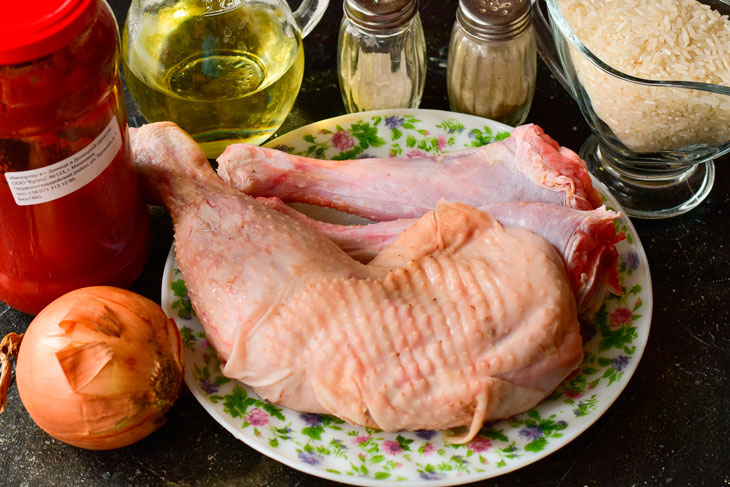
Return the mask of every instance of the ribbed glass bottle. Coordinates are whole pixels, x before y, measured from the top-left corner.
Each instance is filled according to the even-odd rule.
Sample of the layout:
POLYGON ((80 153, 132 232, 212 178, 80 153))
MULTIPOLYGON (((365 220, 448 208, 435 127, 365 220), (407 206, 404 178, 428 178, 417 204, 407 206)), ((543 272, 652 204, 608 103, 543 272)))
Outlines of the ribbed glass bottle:
POLYGON ((514 126, 524 122, 529 112, 534 94, 536 75, 536 45, 529 0, 511 0, 506 2, 487 0, 461 0, 450 39, 447 73, 448 99, 452 110, 484 117, 514 126))
POLYGON ((338 67, 340 88, 346 110, 350 112, 391 108, 417 108, 421 100, 425 83, 426 63, 426 51, 424 34, 419 14, 417 0, 398 0, 391 2, 379 2, 371 0, 345 0, 343 17, 338 40, 338 67))

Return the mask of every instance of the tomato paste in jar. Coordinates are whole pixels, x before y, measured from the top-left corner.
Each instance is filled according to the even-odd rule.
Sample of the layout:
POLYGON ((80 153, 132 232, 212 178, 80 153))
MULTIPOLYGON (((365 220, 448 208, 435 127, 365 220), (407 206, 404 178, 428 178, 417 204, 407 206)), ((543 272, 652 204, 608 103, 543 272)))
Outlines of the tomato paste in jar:
POLYGON ((35 0, 31 3, 11 2, 5 6, 0 21, 0 196, 0 299, 20 310, 35 314, 56 297, 79 287, 104 284, 126 287, 140 274, 148 254, 148 215, 140 196, 130 148, 119 70, 119 34, 113 14, 104 0, 35 0))

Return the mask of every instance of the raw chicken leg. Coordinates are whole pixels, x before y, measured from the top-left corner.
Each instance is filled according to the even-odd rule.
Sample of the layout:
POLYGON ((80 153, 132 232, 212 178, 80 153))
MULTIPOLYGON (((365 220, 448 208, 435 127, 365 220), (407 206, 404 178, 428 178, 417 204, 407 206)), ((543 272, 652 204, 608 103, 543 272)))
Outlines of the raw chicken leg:
POLYGON ((469 441, 486 421, 510 416, 533 406, 554 389, 581 362, 582 352, 574 299, 559 257, 547 241, 523 229, 503 229, 490 215, 465 205, 440 203, 408 229, 368 265, 359 264, 312 227, 267 207, 219 180, 194 141, 172 123, 158 123, 133 131, 134 158, 147 192, 166 204, 174 220, 177 258, 194 306, 209 339, 223 360, 223 374, 252 385, 261 397, 297 410, 333 414, 348 421, 389 431, 468 426, 468 433, 458 441, 469 441))
POLYGON ((601 197, 593 187, 585 163, 573 152, 559 145, 534 124, 514 128, 509 138, 482 147, 449 152, 433 158, 393 159, 370 158, 345 161, 325 161, 306 158, 246 144, 230 145, 219 158, 218 174, 225 181, 251 196, 277 197, 286 202, 301 202, 331 207, 378 221, 417 217, 434 208, 440 198, 479 207, 486 204, 514 201, 530 201, 550 203, 583 210, 594 209, 601 205, 601 197))
MULTIPOLYGON (((591 318, 600 307, 608 291, 621 295, 617 262, 618 254, 614 245, 624 237, 617 233, 613 223, 620 215, 601 206, 597 210, 583 211, 555 205, 540 203, 521 202, 495 204, 479 207, 505 226, 524 228, 541 236, 550 242, 561 255, 576 297, 579 317, 591 318)), ((389 245, 406 229, 415 223, 416 219, 401 219, 362 225, 342 225, 327 223, 312 219, 287 205, 277 198, 267 198, 259 197, 259 201, 281 212, 301 220, 328 237, 352 257, 367 263, 389 245)))

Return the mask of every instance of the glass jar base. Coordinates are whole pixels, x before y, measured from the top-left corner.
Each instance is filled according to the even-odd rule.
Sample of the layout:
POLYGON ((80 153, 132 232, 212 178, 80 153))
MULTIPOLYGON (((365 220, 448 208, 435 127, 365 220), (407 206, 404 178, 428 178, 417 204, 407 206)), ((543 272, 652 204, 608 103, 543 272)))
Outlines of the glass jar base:
POLYGON ((631 163, 623 164, 601 148, 598 137, 591 135, 580 149, 580 156, 586 161, 590 173, 603 183, 621 205, 626 213, 631 217, 647 219, 660 219, 673 217, 686 213, 699 205, 709 194, 713 186, 715 174, 714 163, 710 161, 696 164, 689 164, 685 167, 665 172, 653 171, 629 170, 631 163))
POLYGON ((151 244, 147 216, 145 213, 145 219, 136 232, 133 239, 121 253, 102 265, 79 270, 71 275, 59 276, 53 280, 41 280, 15 276, 0 272, 0 300, 13 308, 28 314, 36 315, 55 299, 73 290, 89 286, 104 285, 125 288, 129 288, 142 273, 149 257, 151 244))

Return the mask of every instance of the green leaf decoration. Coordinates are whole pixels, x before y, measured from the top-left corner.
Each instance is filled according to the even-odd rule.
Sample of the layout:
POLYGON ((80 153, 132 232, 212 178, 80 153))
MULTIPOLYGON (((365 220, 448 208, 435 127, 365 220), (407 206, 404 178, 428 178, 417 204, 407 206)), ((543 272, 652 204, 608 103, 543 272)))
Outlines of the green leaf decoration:
POLYGON ((188 296, 188 291, 185 283, 183 279, 179 279, 171 283, 171 289, 174 295, 179 297, 171 303, 171 309, 178 309, 178 316, 182 319, 186 320, 190 319, 194 316, 196 316, 188 296))
POLYGON ((312 426, 306 427, 302 430, 302 434, 307 436, 314 440, 321 441, 321 436, 324 431, 323 427, 319 425, 316 426, 312 426))
POLYGON ((247 407, 246 403, 248 396, 244 388, 236 384, 231 393, 224 396, 224 411, 231 415, 233 418, 243 417, 246 411, 247 407))
POLYGON ((462 132, 465 128, 464 124, 454 119, 449 119, 435 126, 442 128, 445 132, 450 133, 457 133, 462 132))
POLYGON ((405 451, 410 451, 410 444, 414 442, 412 441, 414 440, 406 438, 400 435, 396 436, 396 440, 401 449, 405 451))
POLYGON ((614 348, 623 349, 624 346, 630 344, 637 336, 636 327, 630 326, 622 327, 612 330, 607 327, 601 330, 604 336, 604 337, 599 343, 599 351, 605 351, 614 348))
POLYGON ((491 429, 480 432, 485 436, 493 440, 505 442, 509 441, 508 437, 503 433, 503 430, 496 430, 491 429))
POLYGON ((339 154, 332 157, 332 160, 346 160, 353 159, 361 153, 363 152, 363 149, 359 144, 352 149, 347 151, 342 152, 339 154))
POLYGON ((376 455, 372 457, 371 456, 370 463, 372 464, 376 464, 381 462, 385 460, 385 456, 383 455, 376 455))
MULTIPOLYGON (((467 144, 467 147, 478 147, 489 144, 495 140, 495 138, 492 134, 491 127, 485 126, 483 130, 476 129, 472 129, 470 133, 473 139, 471 144, 467 144)), ((509 133, 503 132, 498 135, 503 139, 509 136, 509 133), (502 135, 506 133, 506 136, 502 135)))
POLYGON ((541 437, 526 444, 524 448, 525 451, 534 452, 538 452, 543 450, 547 444, 547 440, 543 437, 541 437))
POLYGON ((371 146, 374 147, 379 147, 385 145, 385 140, 378 136, 378 129, 363 121, 361 121, 353 124, 350 129, 350 134, 358 140, 362 150, 366 149, 371 146))
POLYGON ((285 421, 285 417, 282 412, 280 408, 272 404, 267 401, 261 401, 259 400, 256 405, 266 411, 270 415, 280 420, 285 421))
POLYGON ((182 326, 179 330, 183 347, 190 350, 194 350, 194 344, 197 340, 193 333, 192 329, 186 326, 182 326))

